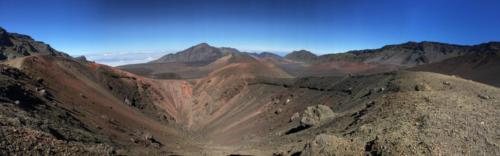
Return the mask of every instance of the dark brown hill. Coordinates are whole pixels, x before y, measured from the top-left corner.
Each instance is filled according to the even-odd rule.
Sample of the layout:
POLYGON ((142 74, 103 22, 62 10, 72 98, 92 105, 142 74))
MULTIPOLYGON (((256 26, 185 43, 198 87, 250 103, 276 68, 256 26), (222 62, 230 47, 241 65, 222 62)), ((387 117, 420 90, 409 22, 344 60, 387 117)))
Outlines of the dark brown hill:
MULTIPOLYGON (((216 59, 207 64, 202 65, 198 63, 186 62, 178 62, 156 63, 150 63, 136 64, 120 66, 117 68, 136 74, 148 77, 162 79, 190 79, 201 78, 207 76, 211 72, 221 69, 228 65, 241 63, 262 64, 267 64, 267 62, 259 61, 260 58, 252 56, 248 53, 243 52, 239 52, 235 49, 231 48, 214 48, 219 50, 223 53, 222 57, 216 59)), ((199 51, 197 51, 203 53, 205 52, 199 51)))
POLYGON ((496 42, 492 42, 490 43, 482 44, 474 47, 470 49, 471 53, 466 55, 461 56, 447 59, 440 62, 419 66, 413 68, 410 70, 423 71, 428 71, 432 72, 459 76, 468 79, 488 84, 495 86, 500 86, 500 43, 496 42))
POLYGON ((52 55, 67 56, 67 55, 54 49, 49 45, 39 41, 35 41, 34 39, 29 36, 15 33, 10 33, 0 27, 0 61, 5 60, 12 59, 18 57, 33 55, 38 54, 47 54, 52 55))
POLYGON ((344 53, 323 55, 319 57, 317 62, 345 61, 356 62, 371 63, 386 64, 407 67, 411 67, 419 65, 437 62, 449 58, 464 55, 471 52, 470 50, 471 46, 466 46, 456 45, 434 42, 409 42, 401 44, 384 46, 384 47, 377 49, 361 50, 351 51, 344 53))
POLYGON ((305 50, 300 50, 298 51, 294 51, 286 55, 285 58, 291 60, 301 62, 310 63, 314 63, 316 61, 317 57, 316 55, 309 51, 305 50))
POLYGON ((218 48, 211 46, 206 43, 202 43, 197 45, 196 45, 187 49, 173 54, 169 54, 162 57, 149 63, 171 63, 173 62, 178 63, 188 63, 192 64, 205 65, 210 63, 228 54, 239 52, 235 49, 229 48, 218 48))

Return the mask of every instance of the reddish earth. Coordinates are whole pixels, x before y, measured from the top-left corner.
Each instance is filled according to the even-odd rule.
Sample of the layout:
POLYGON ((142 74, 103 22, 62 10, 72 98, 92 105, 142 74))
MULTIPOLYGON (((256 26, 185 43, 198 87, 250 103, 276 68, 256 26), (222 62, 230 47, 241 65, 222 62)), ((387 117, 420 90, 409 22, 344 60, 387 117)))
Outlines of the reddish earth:
MULTIPOLYGON (((500 128, 497 124, 500 104, 497 99, 500 92, 497 88, 453 77, 436 74, 419 72, 401 72, 349 77, 294 78, 275 64, 263 62, 262 60, 228 63, 233 58, 225 57, 211 64, 222 66, 201 79, 171 80, 145 78, 114 68, 89 62, 76 61, 68 58, 43 55, 37 55, 11 60, 5 63, 20 70, 34 80, 42 80, 42 85, 53 97, 54 108, 60 108, 64 110, 84 125, 89 133, 98 137, 103 145, 96 148, 105 151, 113 146, 112 153, 135 155, 165 155, 172 154, 195 155, 218 155, 241 154, 264 155, 280 154, 289 155, 297 154, 308 155, 357 155, 365 153, 377 153, 393 155, 406 154, 412 155, 429 154, 474 154, 483 153, 498 154, 500 140, 493 137, 499 134, 493 130, 500 128), (300 127, 300 118, 308 106, 324 105, 333 110, 334 116, 315 127, 300 127), (483 140, 473 145, 466 139, 483 140), (447 127, 455 127, 454 132, 448 132, 447 127), (294 114, 298 114, 299 119, 291 119, 294 114), (470 130, 469 126, 482 128, 470 130), (450 135, 437 135, 447 133, 450 135)), ((373 66, 352 63, 340 62, 336 63, 316 65, 328 68, 337 68, 367 71, 373 66)), ((90 145, 80 145, 78 141, 71 141, 71 145, 56 143, 52 146, 65 147, 74 146, 93 153, 100 151, 88 150, 90 145)), ((53 137, 42 132, 33 131, 42 138, 53 137)), ((4 134, 15 135, 18 131, 5 131, 4 134)))
POLYGON ((40 49, 24 53, 15 46, 28 46, 36 43, 30 37, 11 35, 7 39, 14 42, 3 45, 6 60, 0 64, 0 155, 295 155, 500 155, 500 101, 499 76, 498 43, 493 42, 474 46, 461 46, 429 42, 409 43, 384 47, 380 49, 357 51, 347 53, 317 56, 306 51, 299 51, 287 58, 283 58, 276 55, 243 53, 231 48, 217 48, 201 44, 153 62, 116 68, 70 57, 38 42, 40 49), (459 76, 453 76, 419 71, 430 71, 459 76), (408 70, 402 68, 414 67, 408 70))

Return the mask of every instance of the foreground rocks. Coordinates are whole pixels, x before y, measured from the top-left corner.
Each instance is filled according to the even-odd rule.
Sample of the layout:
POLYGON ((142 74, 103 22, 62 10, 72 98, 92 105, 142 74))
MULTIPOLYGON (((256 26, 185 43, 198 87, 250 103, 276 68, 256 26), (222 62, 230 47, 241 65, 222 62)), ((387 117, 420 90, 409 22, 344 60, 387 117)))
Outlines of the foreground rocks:
POLYGON ((302 117, 300 121, 300 125, 304 127, 309 127, 318 126, 326 121, 327 121, 335 116, 335 114, 330 107, 323 105, 315 105, 317 106, 313 106, 307 107, 307 108, 302 115, 302 117))
POLYGON ((318 135, 311 141, 304 146, 304 150, 301 152, 301 156, 332 156, 353 155, 363 155, 363 150, 362 145, 354 141, 338 137, 334 135, 321 134, 318 135))

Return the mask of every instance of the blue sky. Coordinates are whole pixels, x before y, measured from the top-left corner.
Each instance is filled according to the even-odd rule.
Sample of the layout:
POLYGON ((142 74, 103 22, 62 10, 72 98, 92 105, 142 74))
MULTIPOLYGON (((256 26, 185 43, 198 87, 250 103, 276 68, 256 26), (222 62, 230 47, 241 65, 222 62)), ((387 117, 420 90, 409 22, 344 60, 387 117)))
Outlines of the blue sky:
POLYGON ((93 55, 139 53, 163 53, 184 49, 197 43, 206 42, 215 46, 227 46, 249 51, 275 51, 284 52, 301 49, 306 49, 319 54, 338 52, 356 49, 378 48, 384 45, 413 41, 435 41, 460 44, 476 44, 500 39, 500 1, 490 0, 380 0, 376 1, 372 0, 77 0, 0 0, 0 26, 11 32, 23 33, 50 44, 55 48, 73 55, 93 55))

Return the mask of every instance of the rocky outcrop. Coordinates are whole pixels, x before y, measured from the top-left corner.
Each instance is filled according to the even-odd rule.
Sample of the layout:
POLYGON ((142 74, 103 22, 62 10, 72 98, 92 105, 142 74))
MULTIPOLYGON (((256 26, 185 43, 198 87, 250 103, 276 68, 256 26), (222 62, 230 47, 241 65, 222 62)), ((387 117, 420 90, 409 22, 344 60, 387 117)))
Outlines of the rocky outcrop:
POLYGON ((300 125, 304 127, 309 127, 318 126, 326 121, 327 121, 335 116, 335 114, 331 109, 330 107, 323 105, 318 105, 314 106, 308 106, 302 115, 302 117, 300 121, 300 125))
POLYGON ((8 32, 4 29, 0 27, 0 45, 8 46, 12 46, 12 43, 9 38, 8 32))
POLYGON ((49 45, 39 41, 36 41, 32 38, 30 36, 7 32, 7 31, 0 27, 0 61, 5 60, 11 59, 19 57, 32 55, 37 54, 47 54, 57 56, 68 56, 68 55, 58 51, 54 49, 49 45))

